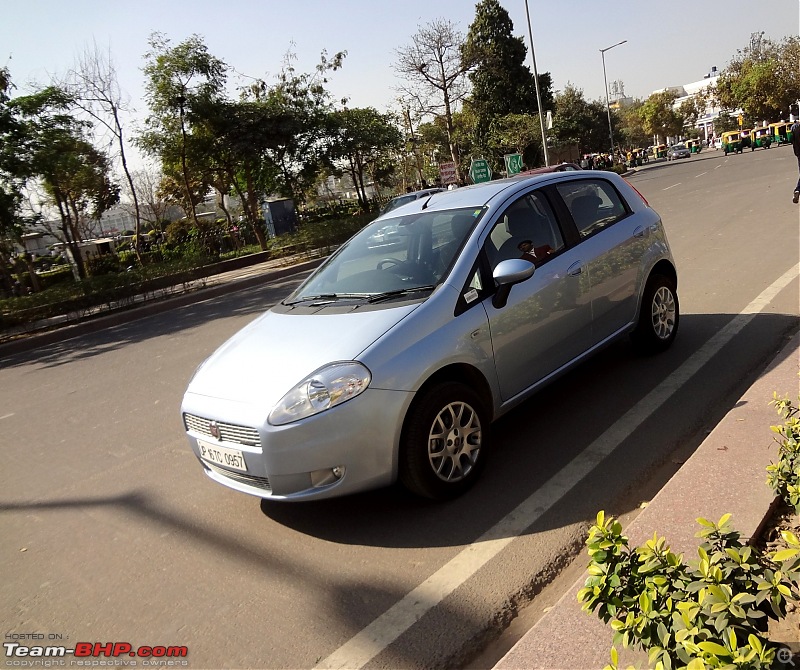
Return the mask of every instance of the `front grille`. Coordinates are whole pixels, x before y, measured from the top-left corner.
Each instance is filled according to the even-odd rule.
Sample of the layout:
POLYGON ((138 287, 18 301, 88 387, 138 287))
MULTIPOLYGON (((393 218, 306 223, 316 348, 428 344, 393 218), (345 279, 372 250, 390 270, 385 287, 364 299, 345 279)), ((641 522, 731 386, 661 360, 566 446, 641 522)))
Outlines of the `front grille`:
POLYGON ((268 478, 255 476, 244 473, 228 470, 206 461, 201 462, 204 467, 226 478, 245 485, 260 489, 268 493, 272 492, 268 478))
MULTIPOLYGON (((226 423, 217 422, 220 432, 220 441, 255 447, 260 446, 260 441, 258 433, 256 429, 249 427, 240 426, 226 423)), ((211 437, 213 437, 209 427, 211 420, 188 414, 184 414, 185 429, 211 437)))

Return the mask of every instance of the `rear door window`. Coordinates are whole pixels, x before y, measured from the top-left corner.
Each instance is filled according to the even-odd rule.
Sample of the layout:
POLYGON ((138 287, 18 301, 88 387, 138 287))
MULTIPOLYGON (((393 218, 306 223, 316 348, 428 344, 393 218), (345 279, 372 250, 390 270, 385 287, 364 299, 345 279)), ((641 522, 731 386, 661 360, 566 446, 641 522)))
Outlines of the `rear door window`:
POLYGON ((616 190, 609 182, 602 180, 582 180, 556 183, 556 188, 563 199, 575 223, 581 238, 584 238, 615 223, 628 215, 629 210, 623 199, 616 190))

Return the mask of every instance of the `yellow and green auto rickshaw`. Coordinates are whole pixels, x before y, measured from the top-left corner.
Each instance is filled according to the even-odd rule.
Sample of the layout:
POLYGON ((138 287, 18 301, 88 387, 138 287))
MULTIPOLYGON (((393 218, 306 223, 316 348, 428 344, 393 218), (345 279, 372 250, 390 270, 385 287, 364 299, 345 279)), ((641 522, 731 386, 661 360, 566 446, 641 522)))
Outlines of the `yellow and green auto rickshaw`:
POLYGON ((772 142, 772 138, 769 127, 762 127, 756 128, 751 132, 751 151, 753 151, 757 148, 761 147, 765 148, 769 148, 772 142))
POLYGON ((792 132, 791 134, 792 123, 780 121, 781 122, 771 123, 768 127, 771 131, 773 142, 780 144, 778 145, 791 143, 792 132))
POLYGON ((721 134, 722 145, 725 155, 729 153, 742 153, 742 139, 740 131, 729 131, 721 134))
POLYGON ((690 153, 695 154, 700 153, 702 146, 702 142, 698 139, 690 139, 685 141, 685 145, 690 151, 690 153))
POLYGON ((740 132, 741 140, 741 145, 743 151, 746 148, 752 148, 752 129, 747 129, 743 128, 740 132))
POLYGON ((653 147, 653 158, 655 159, 662 158, 666 158, 667 154, 667 148, 665 144, 660 144, 653 147))

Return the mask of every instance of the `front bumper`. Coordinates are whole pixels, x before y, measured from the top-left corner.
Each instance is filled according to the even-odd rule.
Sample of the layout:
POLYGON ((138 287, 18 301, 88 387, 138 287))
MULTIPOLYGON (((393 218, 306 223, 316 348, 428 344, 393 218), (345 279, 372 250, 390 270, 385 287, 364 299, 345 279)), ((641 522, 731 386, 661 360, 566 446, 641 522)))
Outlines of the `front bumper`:
POLYGON ((307 500, 327 498, 388 485, 396 479, 397 455, 403 419, 413 394, 409 392, 391 391, 370 388, 359 396, 327 411, 284 426, 272 426, 266 421, 270 408, 189 393, 185 394, 181 410, 191 447, 210 479, 236 490, 263 498, 279 500, 307 500), (245 459, 246 473, 201 458, 198 439, 209 445, 240 451, 245 459), (211 421, 237 429, 223 430, 219 440, 205 429, 211 421), (240 434, 258 435, 254 440, 239 438, 240 434), (338 477, 332 473, 335 468, 342 475, 338 477))

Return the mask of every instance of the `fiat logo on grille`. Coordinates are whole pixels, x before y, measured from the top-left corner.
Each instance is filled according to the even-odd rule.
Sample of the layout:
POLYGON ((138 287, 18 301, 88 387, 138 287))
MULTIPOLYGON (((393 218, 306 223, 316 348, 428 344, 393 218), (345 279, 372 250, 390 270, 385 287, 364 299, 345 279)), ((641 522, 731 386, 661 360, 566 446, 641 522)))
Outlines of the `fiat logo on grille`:
POLYGON ((221 438, 221 432, 219 426, 216 421, 211 421, 209 424, 209 432, 215 439, 220 440, 221 438))

